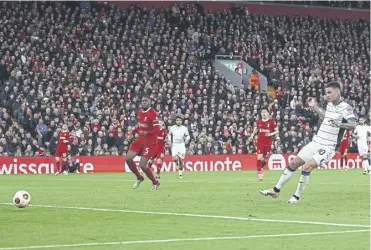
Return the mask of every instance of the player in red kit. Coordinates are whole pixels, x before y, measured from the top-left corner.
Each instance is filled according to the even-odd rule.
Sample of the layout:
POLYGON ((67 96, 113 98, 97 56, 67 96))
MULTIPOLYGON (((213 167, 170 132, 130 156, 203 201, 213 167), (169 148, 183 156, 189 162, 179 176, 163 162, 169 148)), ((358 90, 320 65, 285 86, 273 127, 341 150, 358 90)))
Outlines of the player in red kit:
POLYGON ((341 140, 338 151, 341 157, 340 162, 340 166, 342 169, 343 170, 347 171, 348 167, 347 165, 348 161, 347 155, 348 151, 349 143, 349 139, 351 135, 351 133, 349 130, 345 130, 344 134, 341 140))
POLYGON ((61 173, 62 169, 62 164, 67 161, 68 145, 70 137, 70 133, 66 124, 65 123, 62 127, 62 131, 59 133, 59 137, 57 145, 56 154, 56 161, 57 171, 55 175, 57 175, 61 173))
POLYGON ((140 155, 141 157, 139 165, 142 170, 152 182, 153 186, 152 189, 157 190, 160 184, 160 183, 154 176, 151 170, 147 165, 149 160, 156 154, 157 144, 157 136, 160 129, 160 125, 157 119, 157 115, 154 109, 150 107, 150 100, 147 96, 143 97, 141 102, 142 108, 138 112, 138 126, 136 131, 139 135, 135 140, 130 146, 129 150, 126 156, 126 162, 132 172, 136 175, 137 179, 133 186, 134 190, 139 187, 140 183, 144 181, 144 178, 139 172, 134 161, 135 156, 140 155))
POLYGON ((263 180, 264 175, 263 168, 266 163, 269 156, 271 152, 272 138, 275 135, 279 133, 277 125, 275 121, 269 118, 269 113, 268 108, 261 108, 261 120, 258 120, 251 136, 248 141, 252 141, 256 133, 258 133, 258 137, 256 142, 257 154, 257 163, 258 179, 263 180))
POLYGON ((155 165, 156 167, 156 179, 160 180, 160 174, 164 156, 165 154, 165 140, 167 137, 167 131, 165 127, 163 122, 160 122, 160 128, 159 132, 157 136, 157 144, 156 153, 153 158, 149 161, 149 167, 152 167, 150 166, 155 165))

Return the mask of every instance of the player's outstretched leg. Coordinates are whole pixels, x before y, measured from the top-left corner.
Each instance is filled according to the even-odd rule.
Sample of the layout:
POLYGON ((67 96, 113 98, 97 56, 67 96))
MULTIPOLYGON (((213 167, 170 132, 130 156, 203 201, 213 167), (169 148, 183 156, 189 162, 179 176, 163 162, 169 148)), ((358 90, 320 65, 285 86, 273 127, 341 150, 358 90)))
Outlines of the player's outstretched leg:
POLYGON ((302 171, 301 176, 299 180, 295 194, 288 200, 288 203, 298 203, 301 196, 304 191, 305 188, 309 181, 311 171, 317 167, 317 165, 316 161, 312 159, 313 160, 308 161, 302 168, 302 171))
POLYGON ((135 189, 139 187, 140 183, 144 181, 144 177, 140 174, 133 159, 134 159, 137 154, 136 152, 129 150, 126 156, 126 163, 131 171, 134 173, 137 179, 133 186, 133 189, 135 189))
POLYGON ((288 200, 288 203, 298 203, 300 197, 309 181, 310 176, 310 172, 304 171, 302 171, 301 176, 299 180, 295 194, 288 200))
POLYGON ((156 179, 153 174, 151 168, 150 169, 147 165, 150 158, 142 156, 141 155, 140 164, 139 162, 140 167, 142 170, 146 175, 152 182, 153 186, 152 188, 153 190, 157 190, 160 184, 161 183, 157 180, 156 179))
POLYGON ((279 193, 282 188, 289 180, 292 176, 296 169, 303 165, 305 163, 301 158, 297 157, 295 157, 290 163, 289 165, 284 171, 281 175, 277 183, 273 188, 265 190, 261 190, 260 192, 262 195, 269 196, 276 198, 278 197, 279 193))

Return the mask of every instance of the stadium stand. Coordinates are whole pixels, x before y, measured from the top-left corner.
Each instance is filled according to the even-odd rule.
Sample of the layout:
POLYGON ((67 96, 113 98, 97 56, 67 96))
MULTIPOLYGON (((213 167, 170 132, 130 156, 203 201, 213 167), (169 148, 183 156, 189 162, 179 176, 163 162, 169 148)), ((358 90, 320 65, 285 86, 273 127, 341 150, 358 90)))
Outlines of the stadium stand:
POLYGON ((153 106, 168 127, 176 115, 182 115, 191 132, 189 154, 228 154, 255 153, 254 144, 247 141, 262 106, 269 106, 273 117, 280 126, 280 136, 275 139, 273 151, 279 153, 295 152, 309 141, 317 129, 318 118, 312 114, 304 104, 308 96, 315 96, 321 102, 325 85, 328 81, 337 80, 342 82, 346 99, 353 105, 357 115, 368 115, 370 111, 369 38, 370 23, 362 20, 350 21, 319 19, 309 17, 249 15, 243 7, 234 7, 228 11, 213 13, 207 12, 197 3, 177 3, 170 9, 150 9, 135 7, 123 10, 112 4, 101 5, 94 3, 85 5, 81 8, 74 3, 48 2, 2 2, 0 24, 0 107, 0 155, 51 155, 55 154, 58 132, 62 124, 67 124, 73 135, 70 146, 72 155, 118 155, 125 154, 133 137, 132 131, 136 124, 135 111, 144 90, 150 89, 153 106), (245 88, 234 87, 214 69, 213 61, 216 54, 243 55, 243 59, 268 78, 275 91, 273 98, 249 86, 245 88))
POLYGON ((274 3, 279 4, 292 4, 299 5, 316 6, 331 7, 340 8, 344 8, 365 9, 370 9, 370 2, 368 1, 274 1, 274 3))

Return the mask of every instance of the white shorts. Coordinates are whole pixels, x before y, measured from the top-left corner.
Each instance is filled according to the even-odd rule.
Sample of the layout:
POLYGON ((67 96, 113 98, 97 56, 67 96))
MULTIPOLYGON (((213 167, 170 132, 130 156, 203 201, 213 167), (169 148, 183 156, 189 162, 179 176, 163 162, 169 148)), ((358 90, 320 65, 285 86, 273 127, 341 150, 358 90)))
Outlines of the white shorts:
POLYGON ((317 166, 322 166, 320 165, 325 164, 330 161, 335 154, 335 147, 327 146, 322 145, 318 143, 312 141, 301 149, 297 156, 303 160, 304 160, 306 164, 309 160, 314 159, 317 164, 317 166))
POLYGON ((173 156, 179 156, 180 158, 184 158, 186 154, 186 148, 184 144, 173 144, 171 149, 172 155, 173 156))
POLYGON ((357 141, 357 146, 359 155, 364 155, 368 154, 368 147, 367 142, 359 143, 357 141))

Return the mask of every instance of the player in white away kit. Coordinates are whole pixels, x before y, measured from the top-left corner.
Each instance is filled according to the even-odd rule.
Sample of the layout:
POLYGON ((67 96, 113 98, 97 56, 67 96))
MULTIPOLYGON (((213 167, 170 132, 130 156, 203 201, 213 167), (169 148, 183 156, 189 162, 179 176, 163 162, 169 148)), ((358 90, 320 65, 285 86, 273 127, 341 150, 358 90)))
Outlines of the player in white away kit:
POLYGON ((332 157, 339 139, 341 132, 342 134, 344 129, 351 130, 356 127, 356 120, 351 106, 342 100, 341 93, 341 87, 339 83, 335 82, 331 82, 326 87, 326 98, 328 102, 326 110, 324 110, 318 106, 314 98, 309 98, 308 104, 312 109, 314 111, 324 118, 324 119, 317 133, 313 138, 312 142, 303 147, 298 154, 289 164, 280 177, 277 183, 272 189, 262 190, 259 192, 263 195, 277 198, 281 189, 293 175, 297 168, 303 165, 301 176, 295 193, 288 201, 288 203, 298 203, 300 197, 309 181, 310 172, 319 166, 323 163, 327 163, 332 157))
POLYGON ((354 136, 357 140, 357 145, 359 154, 362 158, 363 159, 362 164, 362 168, 363 166, 364 170, 363 174, 365 175, 370 172, 371 169, 369 163, 368 155, 369 151, 368 145, 367 141, 368 133, 371 133, 371 128, 370 126, 365 124, 365 119, 363 118, 359 118, 359 123, 356 127, 354 131, 353 138, 354 136))
POLYGON ((176 119, 176 125, 171 126, 169 132, 169 140, 171 144, 171 151, 173 160, 179 170, 179 178, 183 178, 183 166, 184 160, 186 153, 186 144, 188 144, 190 137, 189 132, 186 126, 182 125, 182 118, 178 116, 176 119))

